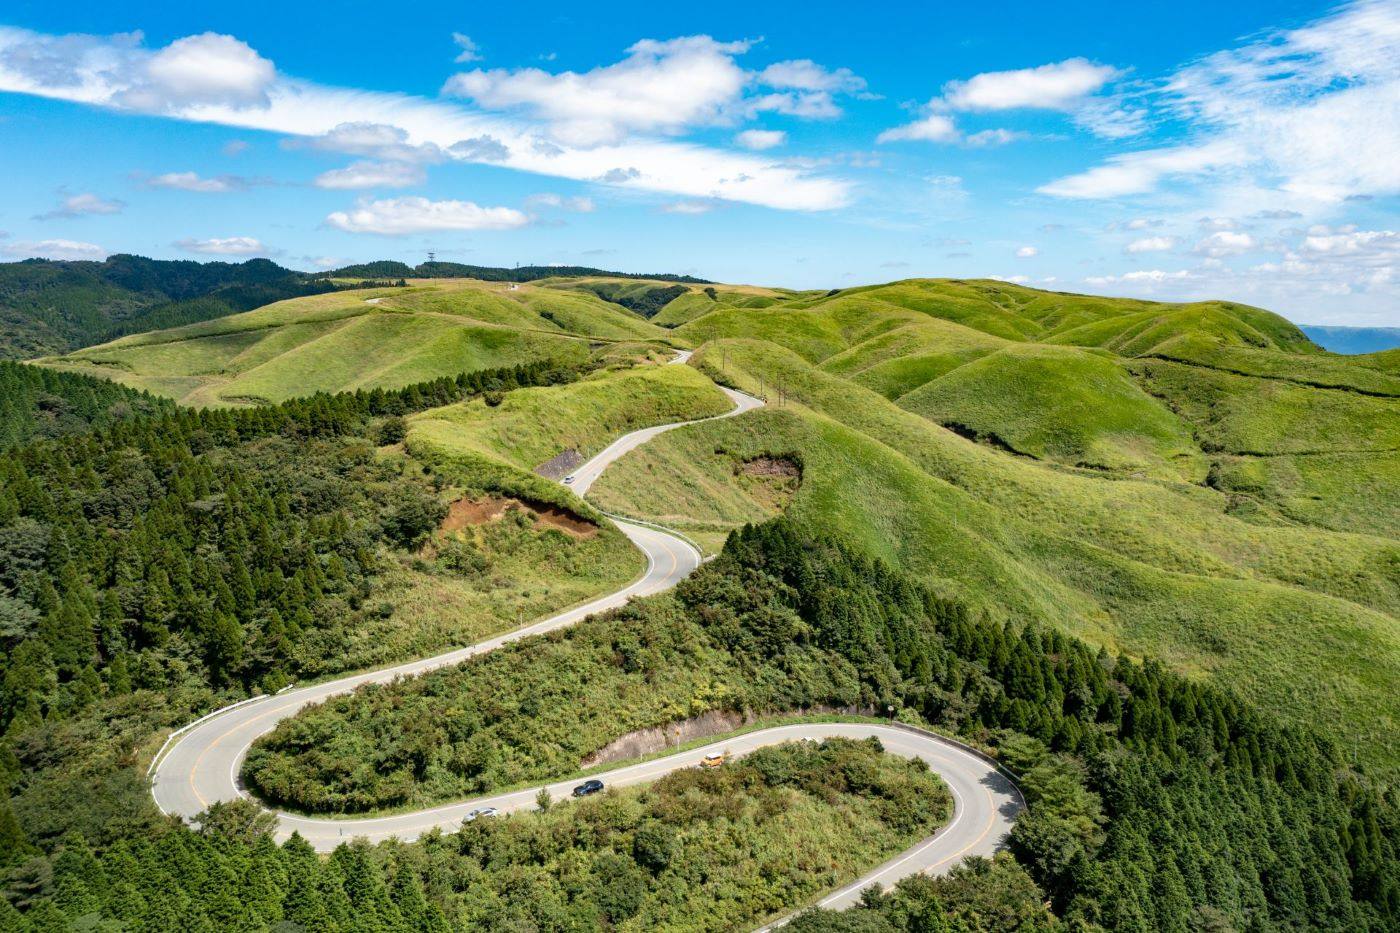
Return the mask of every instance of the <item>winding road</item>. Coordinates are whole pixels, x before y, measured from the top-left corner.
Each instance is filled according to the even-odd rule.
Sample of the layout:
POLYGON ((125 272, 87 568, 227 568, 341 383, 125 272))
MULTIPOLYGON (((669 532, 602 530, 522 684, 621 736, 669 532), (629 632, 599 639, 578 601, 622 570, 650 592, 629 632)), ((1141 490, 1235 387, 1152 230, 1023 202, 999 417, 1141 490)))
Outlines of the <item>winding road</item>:
MULTIPOLYGON (((626 604, 629 599, 669 589, 700 566, 702 556, 692 545, 666 530, 614 518, 616 525, 647 557, 647 570, 628 586, 568 611, 467 647, 407 663, 259 697, 216 712, 176 731, 150 767, 153 797, 162 812, 191 820, 213 803, 249 797, 237 779, 245 754, 256 740, 304 708, 370 683, 381 683, 456 664, 514 641, 578 623, 587 616, 626 604)), ((948 739, 893 724, 856 723, 806 723, 770 728, 730 737, 702 747, 594 775, 609 785, 643 784, 676 769, 694 766, 708 753, 719 750, 737 756, 760 747, 798 739, 818 740, 829 737, 878 738, 890 753, 923 759, 948 784, 956 804, 953 820, 935 834, 823 899, 819 904, 837 909, 857 902, 862 888, 877 882, 888 885, 911 873, 944 871, 968 855, 991 855, 1001 846, 1023 802, 1014 784, 985 757, 948 739)), ((434 827, 453 831, 470 810, 491 805, 503 813, 534 808, 540 786, 403 814, 355 819, 316 818, 276 811, 278 840, 297 832, 321 853, 353 838, 412 840, 434 827)), ((571 487, 581 497, 609 464, 660 433, 699 422, 685 421, 638 430, 620 437, 574 472, 571 487)), ((732 417, 764 405, 759 399, 724 388, 736 408, 716 418, 732 417)), ((543 785, 553 798, 567 798, 577 779, 543 785)), ((685 363, 691 355, 681 350, 674 362, 685 363)))

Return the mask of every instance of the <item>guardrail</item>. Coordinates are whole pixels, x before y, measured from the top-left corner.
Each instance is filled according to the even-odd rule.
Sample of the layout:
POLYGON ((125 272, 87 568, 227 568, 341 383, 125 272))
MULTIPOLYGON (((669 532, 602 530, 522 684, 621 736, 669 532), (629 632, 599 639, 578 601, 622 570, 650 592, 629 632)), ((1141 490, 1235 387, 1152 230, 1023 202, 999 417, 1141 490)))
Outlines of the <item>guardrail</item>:
POLYGON ((174 740, 199 725, 222 714, 231 710, 268 697, 269 695, 260 693, 217 709, 171 732, 153 758, 146 773, 148 780, 174 740))
POLYGON ((612 519, 646 527, 664 532, 680 539, 696 550, 704 561, 705 558, 704 549, 696 542, 683 532, 660 524, 623 514, 609 512, 593 506, 600 514, 612 519))
POLYGON ((933 738, 955 746, 989 764, 1010 781, 1023 808, 1029 808, 1020 787, 1021 777, 1001 763, 998 759, 977 748, 950 736, 890 719, 887 725, 919 735, 933 738))

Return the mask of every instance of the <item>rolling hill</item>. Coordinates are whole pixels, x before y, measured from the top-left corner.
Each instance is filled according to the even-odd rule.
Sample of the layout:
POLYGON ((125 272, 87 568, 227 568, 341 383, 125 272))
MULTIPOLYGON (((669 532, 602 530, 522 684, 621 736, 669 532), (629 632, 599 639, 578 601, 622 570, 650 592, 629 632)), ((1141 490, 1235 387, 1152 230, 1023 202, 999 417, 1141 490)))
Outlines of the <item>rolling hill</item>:
POLYGON ((136 335, 40 362, 58 369, 106 378, 200 406, 261 404, 321 391, 401 386, 469 370, 541 359, 577 362, 626 344, 658 346, 671 335, 637 314, 585 291, 536 285, 440 279, 418 281, 405 288, 356 289, 274 303, 253 311, 165 331, 136 335))
MULTIPOLYGON (((720 381, 770 398, 767 410, 667 434, 619 462, 592 491, 603 508, 673 524, 714 549, 730 529, 783 511, 816 531, 836 533, 993 618, 1042 622, 1132 656, 1147 656, 1276 708, 1285 718, 1331 723, 1372 766, 1394 769, 1400 666, 1400 373, 1388 353, 1351 358, 1324 351, 1277 314, 1227 301, 1174 304, 1046 292, 991 280, 916 280, 820 292, 585 275, 520 282, 414 278, 406 288, 355 290, 278 302, 245 314, 121 340, 41 361, 60 370, 101 375, 194 405, 246 405, 319 391, 397 386, 471 368, 540 359, 622 365, 672 346, 699 348, 693 364, 720 381)), ((708 410, 703 391, 667 366, 519 393, 507 412, 472 403, 419 415, 411 427, 412 442, 522 470, 626 427, 630 411, 708 410)))

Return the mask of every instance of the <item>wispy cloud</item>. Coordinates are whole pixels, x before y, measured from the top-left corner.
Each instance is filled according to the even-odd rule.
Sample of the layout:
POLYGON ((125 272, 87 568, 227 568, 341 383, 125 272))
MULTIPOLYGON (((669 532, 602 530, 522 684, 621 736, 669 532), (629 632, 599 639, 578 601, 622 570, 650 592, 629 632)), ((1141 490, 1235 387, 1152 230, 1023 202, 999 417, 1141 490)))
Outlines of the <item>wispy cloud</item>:
POLYGON ((521 211, 506 207, 482 207, 471 201, 449 200, 433 201, 420 196, 362 202, 353 210, 333 212, 326 219, 328 224, 345 232, 378 234, 394 236, 422 232, 500 230, 519 228, 529 223, 529 217, 521 211))
POLYGON ((1159 107, 1188 128, 1193 138, 1182 145, 1117 155, 1098 166, 1044 185, 1040 190, 1053 196, 1110 198, 1147 193, 1179 180, 1199 186, 1203 180, 1217 188, 1221 197, 1242 203, 1285 201, 1290 209, 1308 210, 1354 198, 1400 193, 1400 50, 1400 5, 1390 0, 1360 0, 1304 28, 1279 31, 1239 47, 1209 55, 1174 72, 1153 97, 1159 107))
POLYGON ((121 213, 126 204, 120 200, 103 198, 93 193, 80 193, 63 198, 59 205, 50 211, 35 216, 35 220, 70 219, 90 215, 108 215, 121 213))
POLYGON ((206 255, 237 256, 246 257, 250 256, 267 255, 270 251, 258 238, 244 236, 233 236, 221 238, 188 238, 177 241, 175 245, 184 251, 206 255))
POLYGON ((102 260, 108 255, 108 251, 96 244, 68 239, 57 238, 37 241, 7 241, 0 245, 0 253, 17 258, 42 258, 66 260, 102 260))
POLYGON ((145 183, 147 187, 173 189, 203 193, 223 193, 243 189, 249 186, 249 181, 239 176, 225 175, 214 177, 204 177, 192 171, 166 173, 148 178, 145 183))

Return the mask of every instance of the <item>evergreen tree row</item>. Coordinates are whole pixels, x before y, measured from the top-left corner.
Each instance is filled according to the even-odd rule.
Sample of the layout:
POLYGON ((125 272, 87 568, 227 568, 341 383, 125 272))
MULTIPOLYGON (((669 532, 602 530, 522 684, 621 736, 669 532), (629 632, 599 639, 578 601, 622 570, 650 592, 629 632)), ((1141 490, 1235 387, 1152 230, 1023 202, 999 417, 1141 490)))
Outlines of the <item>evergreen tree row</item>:
POLYGON ((32 440, 85 432, 95 427, 104 427, 119 419, 173 410, 176 406, 171 401, 106 380, 8 361, 0 360, 0 450, 32 440))
POLYGON ((781 519, 737 531, 713 568, 682 585, 682 597, 728 625, 732 643, 750 651, 779 650, 784 640, 812 641, 854 660, 879 698, 917 709, 924 718, 984 739, 1009 732, 1002 757, 1020 770, 1030 807, 1013 832, 1013 849, 1065 919, 1116 930, 1275 929, 1394 930, 1400 922, 1400 814, 1393 788, 1377 788, 1349 769, 1337 746, 1314 731, 1285 728, 1221 690, 1178 676, 1156 663, 1131 663, 1054 631, 980 621, 902 574, 831 541, 808 541, 793 522, 781 519), (789 622, 774 626, 774 602, 792 610, 789 622), (733 580, 743 581, 750 593, 735 606, 733 580))

